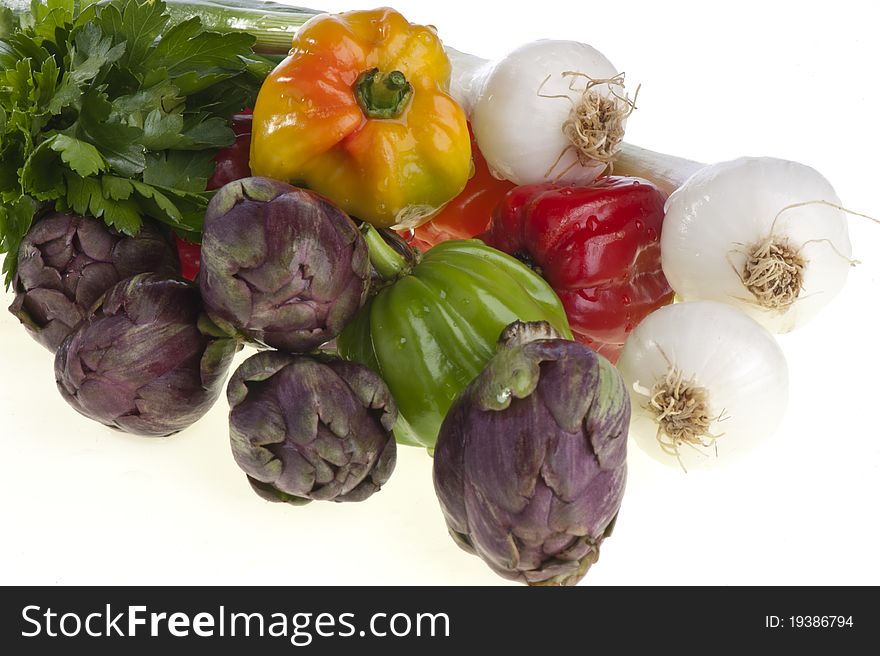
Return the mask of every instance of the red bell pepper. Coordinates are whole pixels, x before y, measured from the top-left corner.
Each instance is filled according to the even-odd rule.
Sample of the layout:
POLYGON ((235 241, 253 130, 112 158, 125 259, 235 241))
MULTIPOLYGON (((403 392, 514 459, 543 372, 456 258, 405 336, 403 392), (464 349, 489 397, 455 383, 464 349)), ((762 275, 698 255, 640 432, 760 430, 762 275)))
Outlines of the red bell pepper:
POLYGON ((467 183, 463 191, 445 205, 434 217, 431 221, 415 229, 410 241, 412 245, 424 250, 444 241, 455 239, 469 239, 487 229, 494 208, 515 185, 508 181, 498 179, 492 176, 484 159, 477 147, 471 130, 471 147, 474 169, 474 173, 467 183))
POLYGON ((576 338, 615 362, 629 333, 651 311, 672 301, 673 293, 662 272, 660 256, 660 239, 666 195, 647 181, 633 178, 607 177, 588 187, 575 187, 552 184, 538 184, 518 187, 509 193, 496 208, 488 230, 478 237, 488 244, 520 259, 541 274, 560 296, 576 338))
MULTIPOLYGON (((232 128, 236 138, 232 145, 219 151, 214 157, 215 167, 214 172, 207 184, 207 190, 215 190, 229 182, 250 176, 249 157, 252 121, 252 110, 249 109, 232 117, 232 128)), ((175 235, 175 241, 181 266, 182 275, 189 280, 195 280, 200 268, 200 245, 189 242, 175 235)))
POLYGON ((253 119, 252 110, 249 109, 232 117, 232 129, 235 135, 235 140, 232 145, 219 151, 215 157, 215 170, 207 185, 208 190, 218 189, 229 182, 251 176, 249 161, 250 157, 251 134, 253 119))
POLYGON ((190 242, 182 238, 175 234, 174 239, 181 268, 181 273, 184 278, 191 281, 195 280, 200 269, 200 244, 190 242))

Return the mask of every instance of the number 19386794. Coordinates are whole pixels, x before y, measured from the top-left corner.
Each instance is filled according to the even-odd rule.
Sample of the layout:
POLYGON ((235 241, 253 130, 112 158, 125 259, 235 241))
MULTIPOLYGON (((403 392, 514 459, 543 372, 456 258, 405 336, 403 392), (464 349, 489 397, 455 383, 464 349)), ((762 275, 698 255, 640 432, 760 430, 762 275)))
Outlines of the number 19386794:
POLYGON ((794 615, 787 617, 782 617, 774 615, 767 615, 765 618, 765 628, 853 628, 853 616, 815 615, 794 615))

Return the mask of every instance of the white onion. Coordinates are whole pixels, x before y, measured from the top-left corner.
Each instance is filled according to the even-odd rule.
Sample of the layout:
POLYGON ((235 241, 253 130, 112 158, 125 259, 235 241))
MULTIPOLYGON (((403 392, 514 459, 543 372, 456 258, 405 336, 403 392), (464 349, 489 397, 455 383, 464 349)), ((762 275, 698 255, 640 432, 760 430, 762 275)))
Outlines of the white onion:
MULTIPOLYGON (((731 306, 713 301, 699 301, 674 304, 658 309, 640 323, 628 339, 617 365, 630 391, 632 403, 632 419, 630 434, 645 452, 664 463, 689 469, 701 466, 729 462, 754 447, 776 430, 784 414, 788 393, 788 376, 785 358, 774 337, 753 320, 731 306), (703 402, 703 412, 696 412, 697 419, 683 422, 684 414, 664 419, 658 406, 674 407, 666 404, 677 399, 694 399, 693 411, 703 402), (694 428, 702 423, 702 428, 694 430, 695 437, 681 431, 683 427, 694 428)), ((680 400, 673 411, 682 409, 680 400)))
POLYGON ((812 168, 799 163, 771 158, 741 158, 705 167, 692 176, 668 199, 661 241, 663 271, 672 287, 683 300, 711 299, 733 304, 773 332, 787 332, 804 323, 834 298, 844 285, 851 263, 851 250, 846 216, 830 183, 812 168), (771 266, 771 282, 762 287, 750 281, 747 261, 759 245, 771 244, 783 250, 774 255, 759 257, 752 262, 771 266), (792 278, 778 277, 783 262, 802 266, 792 278))
POLYGON ((552 181, 576 184, 589 184, 601 174, 619 146, 626 118, 632 108, 620 83, 609 84, 596 82, 618 78, 619 72, 604 55, 588 45, 575 41, 541 40, 521 46, 493 64, 447 48, 453 65, 451 94, 469 113, 477 143, 493 174, 520 185, 552 181), (589 144, 579 137, 575 139, 586 151, 609 149, 608 153, 594 158, 578 153, 564 127, 574 108, 582 105, 588 97, 613 108, 601 131, 589 133, 589 144), (602 136, 606 127, 611 137, 602 136), (587 84, 591 90, 585 95, 587 84))

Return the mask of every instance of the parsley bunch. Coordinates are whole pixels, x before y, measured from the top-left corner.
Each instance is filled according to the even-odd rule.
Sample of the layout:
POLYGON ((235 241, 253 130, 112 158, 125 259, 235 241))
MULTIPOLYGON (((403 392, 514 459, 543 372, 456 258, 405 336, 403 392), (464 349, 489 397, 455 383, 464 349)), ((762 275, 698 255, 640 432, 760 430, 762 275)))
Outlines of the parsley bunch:
POLYGON ((266 62, 253 54, 254 37, 244 33, 217 33, 205 30, 197 16, 174 24, 162 0, 48 0, 32 1, 30 13, 15 14, 6 7, 0 8, 0 254, 7 253, 3 267, 8 286, 15 269, 18 246, 41 207, 52 206, 59 211, 93 215, 126 234, 137 234, 145 215, 162 221, 184 236, 198 237, 209 196, 205 189, 217 150, 233 143, 234 137, 228 118, 253 101, 266 71, 266 62))

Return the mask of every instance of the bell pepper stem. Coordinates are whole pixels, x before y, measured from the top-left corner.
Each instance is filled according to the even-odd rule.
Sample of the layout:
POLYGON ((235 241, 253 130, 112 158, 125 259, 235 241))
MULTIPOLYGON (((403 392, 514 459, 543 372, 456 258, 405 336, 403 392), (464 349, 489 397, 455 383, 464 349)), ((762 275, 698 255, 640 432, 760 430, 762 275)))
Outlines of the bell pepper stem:
POLYGON ((358 103, 367 118, 390 119, 399 117, 406 108, 413 93, 413 88, 402 72, 397 70, 386 73, 382 72, 376 67, 360 74, 354 84, 355 95, 358 103))
POLYGON ((390 245, 386 243, 381 234, 370 224, 364 223, 361 229, 368 248, 370 260, 377 273, 385 280, 393 280, 406 272, 410 267, 409 262, 390 245))

